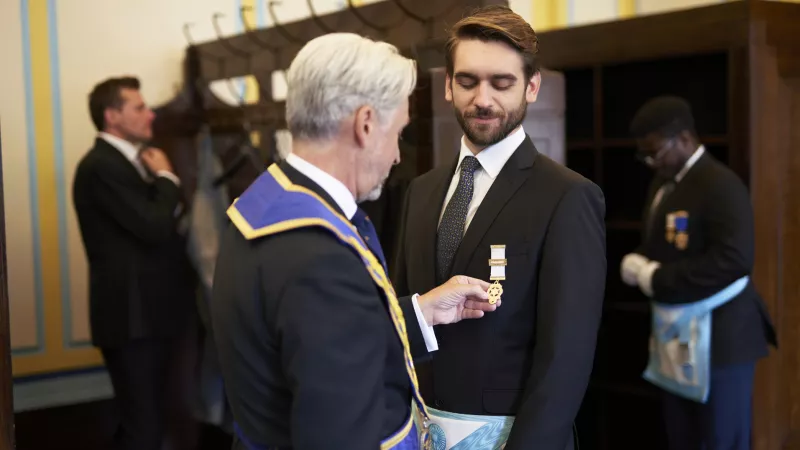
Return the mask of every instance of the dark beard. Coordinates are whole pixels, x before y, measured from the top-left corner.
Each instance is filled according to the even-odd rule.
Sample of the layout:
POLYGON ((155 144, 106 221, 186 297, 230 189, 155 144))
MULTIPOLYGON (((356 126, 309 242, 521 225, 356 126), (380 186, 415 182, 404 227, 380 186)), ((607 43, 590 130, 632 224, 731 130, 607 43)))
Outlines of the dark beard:
POLYGON ((459 110, 454 107, 456 118, 468 140, 477 146, 486 147, 496 144, 504 139, 523 122, 526 116, 527 108, 527 103, 523 97, 519 107, 515 110, 510 111, 504 118, 501 113, 485 108, 477 108, 472 112, 462 114, 459 110), (500 126, 496 130, 489 132, 480 129, 480 126, 471 127, 467 119, 472 118, 493 118, 498 116, 501 120, 500 126))

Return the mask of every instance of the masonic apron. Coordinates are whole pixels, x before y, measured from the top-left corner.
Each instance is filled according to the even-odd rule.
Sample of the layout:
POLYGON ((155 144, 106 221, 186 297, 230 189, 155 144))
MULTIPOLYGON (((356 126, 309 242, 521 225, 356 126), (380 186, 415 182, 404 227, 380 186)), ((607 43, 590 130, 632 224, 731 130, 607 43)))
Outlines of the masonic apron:
POLYGON ((433 450, 499 450, 503 448, 510 434, 515 417, 507 416, 489 416, 460 414, 428 408, 430 420, 429 432, 433 450))
POLYGON ((744 290, 749 281, 749 276, 744 276, 710 297, 687 304, 674 304, 652 303, 652 332, 650 340, 650 350, 649 363, 643 375, 645 379, 673 394, 704 404, 708 399, 710 379, 711 357, 710 350, 712 312, 716 308, 728 302, 744 290))

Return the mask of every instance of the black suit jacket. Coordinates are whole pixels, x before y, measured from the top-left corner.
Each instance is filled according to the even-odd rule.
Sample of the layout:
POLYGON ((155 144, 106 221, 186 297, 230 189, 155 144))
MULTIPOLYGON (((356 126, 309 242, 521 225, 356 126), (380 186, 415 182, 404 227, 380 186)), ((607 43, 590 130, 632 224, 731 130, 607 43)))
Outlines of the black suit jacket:
POLYGON ((101 138, 97 138, 94 146, 78 164, 73 183, 73 200, 88 261, 89 275, 90 326, 94 346, 106 348, 116 347, 134 339, 153 337, 173 337, 185 330, 184 326, 194 310, 196 277, 186 252, 185 239, 176 232, 177 219, 174 213, 179 202, 179 188, 170 180, 159 176, 151 183, 145 182, 136 169, 116 148, 101 138))
MULTIPOLYGON (((505 244, 507 261, 502 307, 478 320, 470 320, 435 328, 440 350, 432 354, 433 388, 424 390, 425 401, 435 408, 466 414, 517 416, 506 449, 565 450, 572 442, 572 425, 588 384, 601 315, 606 274, 604 196, 596 185, 538 152, 527 138, 508 160, 491 187, 467 229, 454 260, 452 275, 461 274, 489 280, 490 245, 505 244)), ((437 168, 411 182, 405 207, 403 239, 394 280, 399 295, 423 293, 435 286, 435 245, 439 216, 457 161, 447 167, 437 168)), ((425 347, 410 304, 403 304, 412 345, 425 347)))
MULTIPOLYGON (((385 297, 370 277, 359 256, 327 230, 315 227, 299 229, 248 241, 232 224, 224 233, 216 267, 211 306, 214 333, 229 401, 236 420, 247 438, 263 445, 307 449, 375 450, 383 440, 398 430, 410 414, 411 386, 405 367, 403 348, 390 317, 385 297)), ((337 205, 322 188, 284 162, 279 165, 292 181, 315 192, 341 214, 337 205)))
MULTIPOLYGON (((676 186, 673 192, 660 201, 654 214, 650 228, 644 227, 642 245, 638 252, 649 258, 660 262, 661 266, 653 275, 652 284, 655 301, 666 303, 684 303, 697 301, 714 294, 741 277, 751 273, 754 259, 754 226, 752 206, 747 188, 735 173, 708 153, 704 153, 676 186), (674 242, 668 242, 666 232, 667 213, 688 212, 688 246, 680 250, 674 242)), ((722 365, 753 361, 768 354, 768 342, 776 344, 775 333, 765 306, 751 281, 742 293, 712 313, 711 364, 722 365)), ((652 183, 644 214, 645 225, 655 194, 665 181, 656 177, 652 183)))

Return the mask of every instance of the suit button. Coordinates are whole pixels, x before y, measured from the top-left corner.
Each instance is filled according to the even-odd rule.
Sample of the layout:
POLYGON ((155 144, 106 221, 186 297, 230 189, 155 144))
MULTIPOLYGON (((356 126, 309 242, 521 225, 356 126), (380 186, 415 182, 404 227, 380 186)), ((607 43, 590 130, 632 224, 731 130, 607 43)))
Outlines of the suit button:
POLYGON ((437 408, 441 408, 443 406, 443 402, 439 399, 435 399, 434 404, 437 408))

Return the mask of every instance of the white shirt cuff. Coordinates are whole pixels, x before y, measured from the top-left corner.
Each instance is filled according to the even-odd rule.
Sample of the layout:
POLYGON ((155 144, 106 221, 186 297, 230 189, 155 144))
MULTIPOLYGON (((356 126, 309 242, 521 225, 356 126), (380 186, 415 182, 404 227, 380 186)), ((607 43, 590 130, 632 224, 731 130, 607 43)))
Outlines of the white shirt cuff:
POLYGON ((418 303, 419 294, 414 294, 411 300, 418 322, 421 331, 428 351, 431 352, 438 350, 438 342, 435 335, 434 329, 432 326, 428 325, 422 313, 418 303))
POLYGON ((651 297, 653 296, 652 282, 652 278, 655 271, 660 267, 660 263, 656 261, 650 261, 649 263, 640 269, 637 278, 638 283, 641 290, 646 296, 651 297))
POLYGON ((156 176, 164 177, 172 181, 176 186, 180 186, 180 180, 176 175, 171 172, 164 170, 160 170, 156 172, 156 176))

